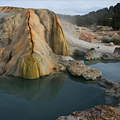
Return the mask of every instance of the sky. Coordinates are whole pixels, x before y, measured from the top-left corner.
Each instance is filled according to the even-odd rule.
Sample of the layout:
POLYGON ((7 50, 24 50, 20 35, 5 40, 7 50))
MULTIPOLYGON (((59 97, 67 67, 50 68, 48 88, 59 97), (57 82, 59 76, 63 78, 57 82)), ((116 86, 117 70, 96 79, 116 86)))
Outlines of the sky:
POLYGON ((120 0, 0 0, 0 6, 8 6, 19 7, 30 8, 43 9, 47 9, 51 10, 56 13, 58 14, 73 15, 83 15, 88 13, 94 11, 107 7, 108 8, 113 5, 114 6, 118 3, 120 3, 120 0))

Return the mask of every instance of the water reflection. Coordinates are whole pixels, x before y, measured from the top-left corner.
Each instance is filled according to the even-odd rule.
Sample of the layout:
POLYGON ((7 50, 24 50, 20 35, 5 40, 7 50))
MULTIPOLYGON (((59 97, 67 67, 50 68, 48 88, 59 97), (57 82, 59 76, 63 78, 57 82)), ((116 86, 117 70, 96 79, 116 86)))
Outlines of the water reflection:
POLYGON ((112 63, 117 63, 118 61, 113 60, 115 61, 111 60, 113 61, 107 60, 84 60, 84 64, 88 66, 91 65, 93 65, 99 63, 105 63, 103 64, 112 63))
POLYGON ((48 101, 55 98, 56 97, 64 82, 65 76, 65 74, 63 73, 51 73, 50 75, 43 77, 40 78, 35 80, 25 80, 21 78, 9 77, 0 77, 0 91, 4 93, 11 94, 12 94, 19 98, 25 98, 30 101, 48 101))

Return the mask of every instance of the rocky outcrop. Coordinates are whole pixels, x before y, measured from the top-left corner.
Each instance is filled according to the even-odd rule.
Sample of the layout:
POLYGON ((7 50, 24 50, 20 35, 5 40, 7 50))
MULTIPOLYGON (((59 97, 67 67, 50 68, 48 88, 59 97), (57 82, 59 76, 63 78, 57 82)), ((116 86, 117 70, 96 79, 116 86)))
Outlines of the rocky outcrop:
POLYGON ((117 52, 117 54, 110 53, 106 53, 95 50, 93 50, 91 51, 86 53, 84 57, 86 60, 96 60, 100 59, 109 60, 120 60, 120 56, 117 52))
POLYGON ((67 47, 66 40, 62 29, 58 18, 54 12, 44 9, 29 9, 10 7, 1 7, 0 10, 0 73, 5 75, 16 76, 22 77, 26 79, 33 79, 38 78, 41 76, 47 75, 55 71, 60 71, 64 69, 65 69, 64 65, 63 67, 64 59, 59 55, 68 56, 68 52, 67 47))
POLYGON ((97 80, 95 79, 102 76, 102 75, 101 71, 98 70, 84 65, 78 61, 71 61, 71 62, 67 68, 68 71, 74 76, 79 76, 80 77, 81 76, 85 78, 87 80, 97 80))
POLYGON ((120 115, 119 114, 113 107, 105 105, 98 105, 100 106, 96 106, 90 109, 88 109, 84 111, 80 111, 74 112, 70 115, 68 116, 63 116, 58 118, 57 120, 118 120, 120 119, 120 115))
POLYGON ((114 96, 119 95, 120 91, 120 84, 119 83, 115 83, 105 78, 101 79, 101 80, 98 84, 106 88, 105 93, 114 93, 114 96))
POLYGON ((98 51, 94 50, 91 51, 85 54, 87 55, 84 56, 86 60, 92 60, 101 59, 102 57, 102 53, 98 51))
POLYGON ((99 85, 100 85, 106 88, 104 92, 107 93, 111 94, 113 96, 117 99, 117 103, 113 106, 117 111, 120 115, 120 83, 115 83, 111 81, 110 81, 107 79, 103 78, 99 83, 99 85))
POLYGON ((94 37, 94 35, 89 33, 81 33, 79 39, 85 40, 86 41, 90 43, 92 43, 92 41, 94 37))

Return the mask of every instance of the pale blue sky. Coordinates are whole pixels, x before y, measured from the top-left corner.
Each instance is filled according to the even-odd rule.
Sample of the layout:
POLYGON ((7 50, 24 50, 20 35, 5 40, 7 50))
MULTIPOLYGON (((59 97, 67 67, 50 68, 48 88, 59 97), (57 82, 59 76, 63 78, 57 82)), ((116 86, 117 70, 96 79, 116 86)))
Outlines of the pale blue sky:
POLYGON ((119 2, 120 4, 120 0, 0 0, 0 6, 13 6, 17 7, 34 8, 42 8, 51 10, 55 12, 56 13, 62 14, 77 15, 82 15, 92 11, 96 11, 96 10, 111 6, 112 5, 114 6, 115 5, 119 2))

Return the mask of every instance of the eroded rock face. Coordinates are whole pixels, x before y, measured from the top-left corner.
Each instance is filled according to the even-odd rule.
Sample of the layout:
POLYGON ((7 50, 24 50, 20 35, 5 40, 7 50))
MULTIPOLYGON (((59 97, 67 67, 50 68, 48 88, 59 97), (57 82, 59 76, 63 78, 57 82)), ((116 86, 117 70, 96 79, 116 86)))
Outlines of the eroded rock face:
POLYGON ((7 75, 17 76, 22 77, 28 79, 33 79, 38 78, 41 76, 47 75, 51 73, 52 72, 61 70, 61 68, 64 69, 64 66, 61 64, 63 61, 59 55, 68 56, 67 44, 66 43, 65 37, 58 18, 57 18, 56 14, 51 11, 43 9, 26 9, 22 8, 6 7, 1 7, 0 10, 0 73, 7 75))
POLYGON ((92 43, 92 41, 94 37, 94 35, 89 33, 81 33, 80 35, 80 39, 84 40, 90 43, 92 43))
POLYGON ((70 115, 68 116, 63 116, 58 118, 57 120, 118 120, 120 119, 120 115, 119 114, 113 107, 105 105, 98 105, 100 106, 96 106, 90 109, 88 109, 84 111, 80 111, 74 112, 70 115))
POLYGON ((71 61, 71 62, 67 68, 68 71, 74 76, 79 76, 80 77, 81 76, 85 78, 87 80, 97 80, 95 79, 102 76, 102 72, 98 70, 84 65, 78 61, 71 61))
POLYGON ((117 47, 115 48, 113 53, 116 54, 120 54, 120 47, 117 47))

